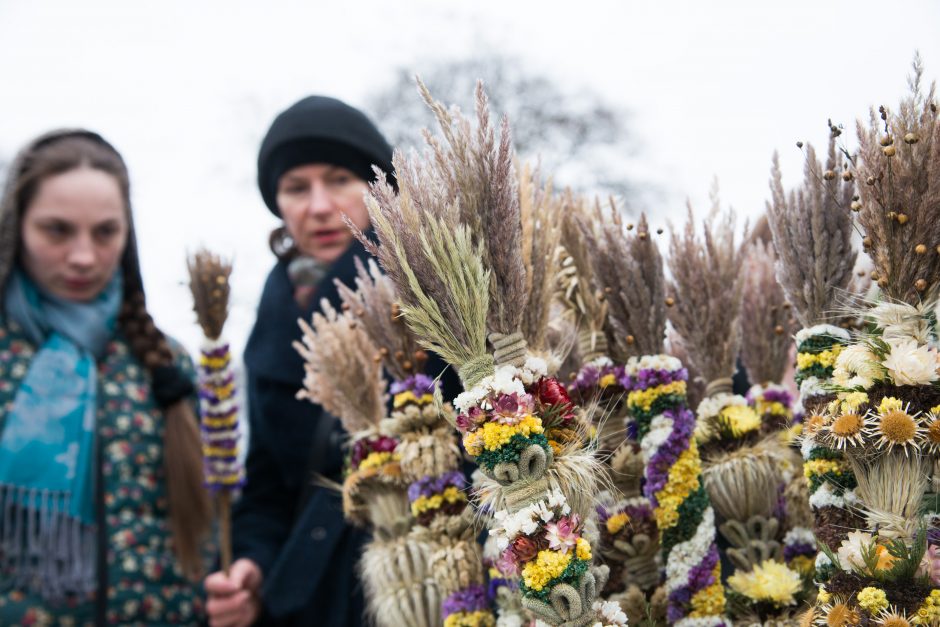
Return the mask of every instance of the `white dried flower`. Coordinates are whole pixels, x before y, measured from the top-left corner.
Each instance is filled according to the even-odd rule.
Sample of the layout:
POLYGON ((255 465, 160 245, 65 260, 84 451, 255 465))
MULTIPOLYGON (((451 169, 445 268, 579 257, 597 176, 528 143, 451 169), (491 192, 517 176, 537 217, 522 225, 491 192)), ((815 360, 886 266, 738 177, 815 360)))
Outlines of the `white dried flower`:
POLYGON ((886 359, 882 362, 890 375, 895 385, 925 385, 938 380, 937 367, 937 353, 926 345, 919 345, 915 340, 907 340, 901 341, 889 340, 890 352, 886 359))
POLYGON ((842 387, 849 388, 858 388, 869 389, 875 382, 885 378, 885 369, 881 364, 878 356, 873 353, 868 346, 862 343, 858 343, 845 347, 836 358, 832 376, 833 382, 842 387))

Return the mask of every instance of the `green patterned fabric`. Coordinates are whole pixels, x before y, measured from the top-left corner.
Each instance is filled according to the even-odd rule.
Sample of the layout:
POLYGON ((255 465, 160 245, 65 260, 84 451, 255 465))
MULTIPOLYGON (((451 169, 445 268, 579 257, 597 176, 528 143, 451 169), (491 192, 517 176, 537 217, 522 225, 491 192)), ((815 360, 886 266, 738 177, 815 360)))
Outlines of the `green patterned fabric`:
MULTIPOLYGON (((105 355, 98 361, 97 430, 103 449, 109 580, 107 620, 112 625, 196 625, 204 621, 204 603, 200 584, 190 584, 177 567, 171 545, 163 464, 163 419, 150 394, 148 377, 122 340, 109 342, 105 355)), ((58 625, 79 627, 94 624, 95 599, 72 600, 68 606, 49 608, 37 597, 11 589, 5 573, 0 573, 0 625, 58 625)), ((36 350, 18 327, 0 319, 0 430, 36 350)), ((193 363, 181 348, 173 345, 180 367, 195 380, 193 363)))

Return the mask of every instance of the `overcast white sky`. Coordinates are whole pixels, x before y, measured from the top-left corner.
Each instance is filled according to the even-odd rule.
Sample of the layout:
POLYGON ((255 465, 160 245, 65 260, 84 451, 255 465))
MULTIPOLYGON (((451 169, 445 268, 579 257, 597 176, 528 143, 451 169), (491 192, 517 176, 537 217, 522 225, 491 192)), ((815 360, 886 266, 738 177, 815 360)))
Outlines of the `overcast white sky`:
POLYGON ((771 153, 779 148, 788 184, 798 182, 803 161, 794 141, 826 142, 826 118, 852 126, 871 104, 895 104, 902 95, 914 49, 920 49, 930 80, 940 75, 940 1, 641 2, 419 1, 294 2, 288 1, 54 1, 0 0, 0 157, 8 158, 31 137, 50 128, 80 125, 100 131, 120 149, 129 163, 146 286, 156 322, 195 351, 199 340, 185 283, 185 252, 203 244, 236 258, 229 335, 239 353, 249 332, 262 283, 274 259, 266 248, 267 233, 276 223, 261 202, 254 182, 257 145, 276 112, 309 93, 331 94, 358 105, 399 66, 413 66, 428 58, 472 55, 476 51, 506 51, 572 89, 588 88, 632 112, 634 128, 641 142, 640 176, 666 190, 662 201, 644 208, 660 223, 681 218, 686 197, 704 212, 712 176, 720 179, 723 200, 751 219, 763 211, 771 153))

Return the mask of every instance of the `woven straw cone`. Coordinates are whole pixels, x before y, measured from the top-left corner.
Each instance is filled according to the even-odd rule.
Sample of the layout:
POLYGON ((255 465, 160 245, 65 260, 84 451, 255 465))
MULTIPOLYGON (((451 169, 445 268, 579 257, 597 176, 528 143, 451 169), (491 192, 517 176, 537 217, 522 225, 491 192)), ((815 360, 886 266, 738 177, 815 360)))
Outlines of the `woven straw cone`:
POLYGON ((408 506, 405 485, 401 472, 400 463, 393 462, 381 466, 353 472, 344 480, 342 492, 344 516, 356 525, 394 526, 401 514, 401 508, 405 507, 405 516, 409 515, 407 511, 408 506), (381 499, 381 503, 373 503, 377 499, 381 499), (404 504, 399 503, 403 500, 404 504))
POLYGON ((474 539, 465 539, 443 538, 443 542, 439 543, 429 559, 429 567, 432 578, 439 588, 443 599, 460 589, 464 589, 472 585, 481 585, 485 583, 482 555, 482 547, 476 543, 474 539))
POLYGON ((410 482, 416 481, 424 477, 438 477, 459 467, 460 453, 453 435, 453 430, 449 425, 442 424, 436 428, 431 429, 426 427, 419 430, 403 434, 396 450, 400 457, 400 463, 403 476, 410 482))
POLYGON ((703 469, 703 482, 711 502, 718 515, 727 520, 746 521, 753 516, 761 516, 770 517, 777 503, 779 478, 772 458, 764 449, 744 448, 722 457, 719 461, 709 464, 703 469))
POLYGON ((364 548, 362 560, 362 573, 369 613, 378 627, 398 627, 404 625, 423 627, 439 627, 442 623, 440 607, 444 597, 439 586, 428 570, 427 558, 434 546, 411 535, 387 540, 375 539, 364 548))

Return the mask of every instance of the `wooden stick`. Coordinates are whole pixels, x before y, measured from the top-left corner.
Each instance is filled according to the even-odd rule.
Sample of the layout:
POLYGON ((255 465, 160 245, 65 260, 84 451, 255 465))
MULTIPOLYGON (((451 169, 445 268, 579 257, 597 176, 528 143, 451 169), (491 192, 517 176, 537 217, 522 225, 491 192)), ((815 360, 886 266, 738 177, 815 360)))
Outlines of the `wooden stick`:
POLYGON ((219 537, 221 561, 221 565, 224 572, 228 577, 232 560, 231 514, 231 495, 229 491, 223 488, 216 495, 217 511, 219 519, 219 537))

